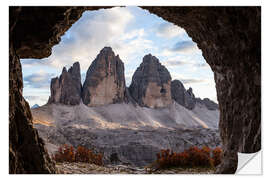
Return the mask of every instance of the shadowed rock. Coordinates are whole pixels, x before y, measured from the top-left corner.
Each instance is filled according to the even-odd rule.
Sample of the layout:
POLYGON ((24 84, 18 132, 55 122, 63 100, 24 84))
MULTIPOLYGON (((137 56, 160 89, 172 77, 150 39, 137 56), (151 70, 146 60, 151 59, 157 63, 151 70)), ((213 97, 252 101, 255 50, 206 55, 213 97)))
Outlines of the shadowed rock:
POLYGON ((172 99, 173 99, 179 104, 191 110, 194 109, 194 108, 197 102, 198 103, 203 104, 207 109, 212 110, 217 110, 218 108, 218 104, 214 102, 207 98, 204 98, 203 100, 199 98, 196 98, 191 87, 187 91, 185 88, 181 82, 182 81, 177 80, 173 80, 171 84, 171 91, 172 99))
POLYGON ((51 82, 51 88, 50 86, 51 91, 51 95, 48 101, 48 103, 59 103, 69 105, 76 105, 80 103, 81 99, 81 92, 82 88, 81 81, 80 66, 79 62, 75 62, 72 67, 70 67, 68 71, 67 71, 65 67, 63 68, 62 73, 59 78, 57 77, 52 79, 51 82))
POLYGON ((187 108, 188 109, 193 109, 195 106, 196 102, 195 97, 192 91, 192 88, 189 88, 186 92, 186 90, 182 83, 178 80, 173 80, 171 84, 171 91, 172 99, 173 99, 179 104, 187 108))
POLYGON ((144 56, 143 61, 137 69, 133 75, 131 84, 129 88, 129 92, 134 99, 140 106, 144 106, 154 108, 161 107, 165 107, 172 103, 171 94, 171 77, 169 72, 165 66, 161 65, 158 59, 150 54, 144 56))
POLYGON ((201 98, 196 98, 196 102, 203 104, 210 110, 215 110, 219 109, 219 108, 218 104, 208 98, 200 99, 201 98))

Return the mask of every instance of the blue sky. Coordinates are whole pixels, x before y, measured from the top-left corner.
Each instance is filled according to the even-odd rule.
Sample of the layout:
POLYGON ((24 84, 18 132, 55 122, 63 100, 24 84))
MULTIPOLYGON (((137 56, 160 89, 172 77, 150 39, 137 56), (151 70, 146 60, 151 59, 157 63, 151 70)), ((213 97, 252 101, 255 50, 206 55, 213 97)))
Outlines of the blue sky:
POLYGON ((150 53, 158 58, 162 64, 168 68, 173 80, 178 79, 183 82, 186 89, 192 87, 196 97, 209 98, 216 101, 216 92, 213 74, 209 66, 205 61, 198 47, 181 27, 176 26, 149 12, 138 7, 133 6, 131 7, 118 7, 110 9, 84 12, 83 16, 61 37, 61 42, 57 45, 53 47, 52 56, 40 60, 34 59, 21 59, 24 84, 23 94, 26 100, 32 105, 37 104, 42 105, 46 103, 50 94, 50 79, 54 77, 59 76, 64 66, 68 67, 78 60, 81 66, 82 80, 84 80, 86 71, 101 49, 106 46, 111 46, 115 54, 119 54, 120 58, 125 63, 125 74, 127 86, 129 86, 133 73, 142 61, 143 56, 150 53))

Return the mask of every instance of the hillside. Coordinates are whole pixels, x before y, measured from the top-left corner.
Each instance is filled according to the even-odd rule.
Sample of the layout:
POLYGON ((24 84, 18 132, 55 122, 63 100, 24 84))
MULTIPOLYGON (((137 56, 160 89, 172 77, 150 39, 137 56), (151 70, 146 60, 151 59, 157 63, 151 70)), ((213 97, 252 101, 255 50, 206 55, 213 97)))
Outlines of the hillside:
POLYGON ((171 148, 175 151, 182 151, 187 148, 194 145, 201 146, 206 145, 210 147, 214 147, 219 146, 220 142, 217 127, 218 124, 219 110, 209 110, 202 104, 197 103, 193 110, 189 110, 174 102, 169 107, 152 109, 145 107, 136 106, 130 103, 113 104, 96 107, 89 107, 81 103, 75 106, 59 104, 48 104, 32 110, 35 128, 37 128, 41 137, 45 140, 49 152, 52 153, 57 150, 57 147, 62 144, 71 144, 75 147, 81 145, 104 153, 107 164, 111 164, 111 156, 116 153, 117 157, 116 163, 121 164, 129 164, 135 166, 143 166, 155 161, 155 154, 161 149, 171 148))

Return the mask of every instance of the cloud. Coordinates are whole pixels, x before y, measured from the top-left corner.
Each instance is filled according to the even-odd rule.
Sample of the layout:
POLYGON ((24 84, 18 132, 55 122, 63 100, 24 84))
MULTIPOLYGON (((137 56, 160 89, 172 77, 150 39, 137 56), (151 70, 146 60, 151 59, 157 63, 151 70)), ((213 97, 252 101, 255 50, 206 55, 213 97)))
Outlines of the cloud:
POLYGON ((115 41, 124 34, 126 35, 125 40, 134 37, 137 33, 142 34, 142 31, 134 32, 131 34, 126 34, 125 31, 127 26, 134 18, 132 14, 125 8, 116 7, 116 8, 109 9, 96 11, 86 11, 83 15, 68 31, 62 38, 60 44, 53 47, 53 51, 51 56, 45 60, 47 64, 54 67, 61 68, 64 66, 69 65, 76 61, 80 62, 82 70, 87 70, 91 63, 96 57, 100 50, 105 46, 110 46, 115 45, 115 41))
POLYGON ((177 26, 173 24, 168 22, 164 22, 164 23, 159 24, 153 28, 155 28, 155 31, 158 36, 167 38, 171 38, 182 35, 186 33, 184 29, 177 26))
POLYGON ((193 84, 197 83, 196 84, 202 83, 206 84, 204 83, 209 83, 210 80, 206 78, 205 79, 201 78, 190 77, 186 77, 185 75, 178 73, 175 72, 171 73, 171 75, 173 80, 175 79, 179 80, 184 84, 193 84))
POLYGON ((190 84, 199 83, 203 83, 207 82, 207 81, 203 79, 199 79, 191 78, 189 79, 180 79, 180 81, 184 84, 190 84))
POLYGON ((111 45, 113 49, 113 51, 117 54, 119 54, 120 58, 125 64, 131 61, 138 59, 138 57, 144 54, 148 53, 156 48, 151 40, 149 40, 145 37, 146 35, 144 29, 136 29, 125 33, 123 36, 117 37, 115 38, 113 43, 111 45))
POLYGON ((41 59, 21 59, 21 61, 23 68, 30 68, 37 65, 46 65, 47 62, 45 60, 41 59))
POLYGON ((50 84, 50 81, 52 77, 55 77, 55 74, 53 73, 49 73, 42 71, 38 71, 40 72, 34 73, 24 77, 23 80, 24 78, 24 84, 29 87, 36 88, 49 88, 50 84))
POLYGON ((24 96, 25 100, 29 103, 30 107, 34 105, 35 104, 37 104, 41 106, 42 105, 46 103, 47 103, 48 99, 48 96, 44 96, 38 95, 40 96, 24 96))
POLYGON ((163 60, 162 63, 164 65, 167 67, 173 67, 188 66, 189 70, 196 70, 205 68, 209 68, 210 67, 207 63, 203 62, 203 63, 197 61, 201 61, 196 59, 196 56, 188 55, 189 56, 176 55, 178 56, 173 56, 168 58, 167 60, 163 60))
POLYGON ((169 59, 161 63, 167 67, 172 67, 173 65, 173 67, 186 65, 190 65, 195 64, 191 61, 187 60, 179 60, 179 58, 171 58, 173 59, 169 59))
POLYGON ((206 68, 210 67, 209 64, 205 63, 198 63, 193 65, 196 67, 201 68, 205 68, 208 67, 206 68))
POLYGON ((119 54, 120 58, 124 63, 128 63, 128 62, 138 58, 138 55, 147 52, 147 53, 155 47, 152 41, 147 39, 144 28, 130 29, 128 28, 130 23, 132 23, 134 19, 134 15, 126 8, 114 7, 116 8, 96 11, 86 11, 82 16, 66 33, 59 44, 53 47, 52 54, 51 56, 42 60, 38 61, 23 60, 23 65, 30 66, 40 64, 54 67, 60 69, 64 66, 71 66, 75 61, 79 61, 81 66, 81 71, 86 71, 92 62, 96 57, 102 48, 106 46, 111 46, 115 54, 119 54))
POLYGON ((175 52, 187 53, 191 53, 195 52, 199 50, 196 44, 197 43, 192 42, 194 41, 188 40, 190 41, 180 41, 175 44, 170 50, 170 51, 175 52))

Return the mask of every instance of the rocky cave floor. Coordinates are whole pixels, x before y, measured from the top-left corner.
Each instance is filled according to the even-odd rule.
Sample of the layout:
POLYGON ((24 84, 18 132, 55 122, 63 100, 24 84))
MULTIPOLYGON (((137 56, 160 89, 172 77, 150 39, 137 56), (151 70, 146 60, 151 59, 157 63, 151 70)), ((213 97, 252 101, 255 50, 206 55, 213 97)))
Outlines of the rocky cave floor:
POLYGON ((123 165, 114 165, 98 166, 94 164, 84 163, 56 163, 56 167, 58 168, 60 174, 214 174, 215 170, 214 168, 185 168, 177 167, 166 169, 152 171, 151 172, 149 168, 142 168, 134 167, 123 165))

